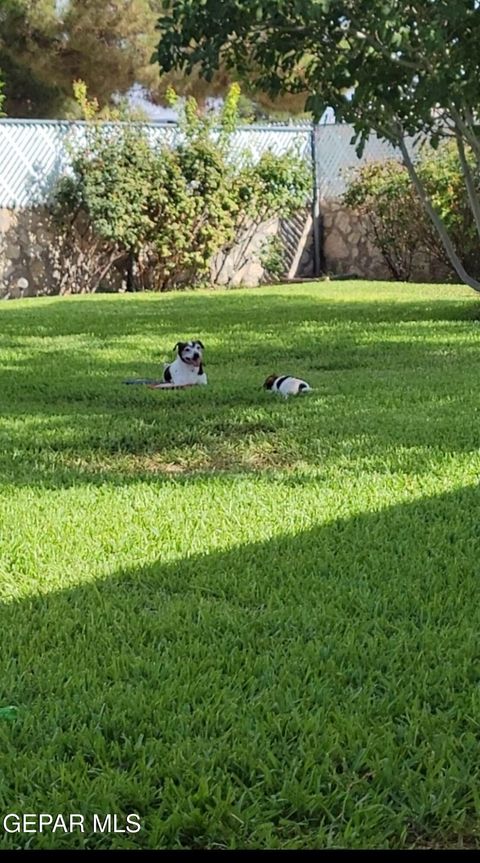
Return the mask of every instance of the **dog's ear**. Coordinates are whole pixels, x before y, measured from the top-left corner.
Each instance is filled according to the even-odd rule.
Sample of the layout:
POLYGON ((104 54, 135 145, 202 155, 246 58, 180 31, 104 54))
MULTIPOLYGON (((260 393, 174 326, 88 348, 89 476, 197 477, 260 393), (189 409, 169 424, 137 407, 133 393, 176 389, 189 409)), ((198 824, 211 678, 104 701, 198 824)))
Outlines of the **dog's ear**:
POLYGON ((184 342, 177 342, 173 349, 174 352, 182 353, 181 352, 184 348, 186 345, 186 343, 184 342))

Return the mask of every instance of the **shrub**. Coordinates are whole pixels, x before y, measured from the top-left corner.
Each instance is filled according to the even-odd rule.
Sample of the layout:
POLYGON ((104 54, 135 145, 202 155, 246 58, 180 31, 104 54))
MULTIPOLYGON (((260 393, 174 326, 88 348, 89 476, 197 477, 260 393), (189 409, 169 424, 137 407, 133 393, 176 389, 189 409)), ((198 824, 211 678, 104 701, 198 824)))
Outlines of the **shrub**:
MULTIPOLYGON (((359 169, 352 178, 344 197, 344 203, 358 212, 364 220, 372 243, 377 247, 394 278, 407 281, 411 278, 415 264, 422 260, 436 262, 454 275, 443 246, 427 215, 411 183, 406 169, 394 159, 385 162, 370 163, 359 169)), ((442 218, 464 264, 475 275, 480 274, 480 260, 476 231, 466 194, 464 181, 455 147, 448 143, 435 150, 429 149, 423 152, 417 164, 418 172, 433 203, 442 218)))
MULTIPOLYGON (((419 164, 419 174, 425 185, 426 190, 443 221, 465 268, 476 278, 480 277, 480 253, 477 233, 472 212, 468 200, 464 177, 455 144, 450 143, 442 145, 437 151, 428 150, 419 164)), ((441 261, 451 270, 450 262, 436 232, 425 215, 422 230, 425 246, 434 258, 441 261)), ((479 192, 480 190, 480 179, 475 161, 469 152, 468 159, 479 192)))
MULTIPOLYGON (((246 153, 234 161, 230 155, 230 138, 237 125, 240 90, 233 86, 219 115, 201 115, 194 99, 188 99, 181 114, 180 139, 175 146, 151 145, 146 128, 136 125, 102 124, 95 119, 95 103, 89 103, 85 92, 77 83, 77 93, 88 121, 86 144, 72 153, 72 175, 63 178, 56 190, 54 208, 72 251, 76 269, 69 272, 68 278, 83 281, 83 290, 96 290, 113 266, 123 266, 130 284, 162 290, 208 282, 212 259, 219 251, 230 246, 244 227, 277 214, 287 215, 305 203, 310 189, 310 174, 306 165, 295 155, 276 156, 267 152, 256 164, 246 153)), ((170 92, 171 102, 177 98, 170 92)))
POLYGON ((276 235, 268 238, 262 245, 260 255, 260 261, 269 280, 278 280, 285 274, 285 246, 280 236, 276 235))
POLYGON ((356 210, 365 221, 367 231, 373 243, 381 253, 393 277, 398 280, 408 281, 411 275, 414 259, 421 246, 421 236, 418 230, 418 221, 423 219, 420 202, 416 196, 407 173, 397 161, 391 160, 383 163, 371 163, 364 166, 357 172, 344 197, 346 205, 356 210))

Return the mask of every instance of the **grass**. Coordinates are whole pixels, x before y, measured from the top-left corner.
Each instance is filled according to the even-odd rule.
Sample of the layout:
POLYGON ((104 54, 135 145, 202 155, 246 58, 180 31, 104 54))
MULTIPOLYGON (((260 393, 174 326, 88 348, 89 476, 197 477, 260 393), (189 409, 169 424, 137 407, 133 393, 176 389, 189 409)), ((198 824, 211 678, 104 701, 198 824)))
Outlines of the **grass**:
POLYGON ((49 299, 3 304, 0 309, 0 592, 0 706, 18 706, 17 721, 0 720, 0 813, 83 813, 86 832, 0 833, 1 848, 328 848, 477 847, 480 800, 480 680, 479 303, 474 293, 460 287, 404 286, 354 282, 200 294, 49 299), (178 338, 200 336, 207 347, 208 388, 169 393, 122 385, 124 376, 155 376, 178 338), (301 374, 316 388, 310 396, 285 402, 260 388, 264 378, 271 372, 301 374), (136 834, 102 834, 91 830, 93 814, 133 812, 139 813, 143 828, 136 834))

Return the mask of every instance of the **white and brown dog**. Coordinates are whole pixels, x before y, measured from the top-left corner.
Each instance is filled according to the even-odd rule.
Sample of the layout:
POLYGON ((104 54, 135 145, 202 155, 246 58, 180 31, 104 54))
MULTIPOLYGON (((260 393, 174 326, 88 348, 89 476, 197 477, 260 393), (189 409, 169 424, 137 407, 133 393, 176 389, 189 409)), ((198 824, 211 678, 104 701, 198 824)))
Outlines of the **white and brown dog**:
POLYGON ((282 395, 286 398, 290 395, 297 395, 303 393, 312 391, 312 389, 306 381, 295 377, 284 375, 285 376, 270 375, 263 384, 264 388, 282 395))
POLYGON ((204 370, 203 361, 204 344, 198 340, 194 340, 186 342, 178 342, 174 349, 177 354, 176 359, 171 363, 165 364, 163 374, 163 383, 175 387, 180 387, 207 384, 207 377, 204 370))

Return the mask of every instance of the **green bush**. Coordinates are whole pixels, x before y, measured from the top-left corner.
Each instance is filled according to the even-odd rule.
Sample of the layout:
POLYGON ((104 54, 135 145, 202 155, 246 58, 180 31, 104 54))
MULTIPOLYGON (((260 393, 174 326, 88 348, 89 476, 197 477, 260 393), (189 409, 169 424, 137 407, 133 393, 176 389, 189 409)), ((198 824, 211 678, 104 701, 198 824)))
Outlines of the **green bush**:
POLYGON ((409 281, 415 257, 421 246, 421 238, 417 227, 419 218, 423 219, 420 203, 412 187, 407 173, 397 161, 391 160, 386 162, 370 163, 362 167, 353 178, 344 197, 345 204, 357 211, 364 220, 369 237, 374 245, 378 248, 392 275, 396 280, 409 281))
POLYGON ((277 156, 267 152, 256 164, 247 154, 234 161, 230 156, 230 138, 237 125, 239 90, 233 87, 219 116, 200 114, 195 100, 189 99, 184 107, 181 124, 181 141, 175 146, 152 146, 144 126, 102 124, 89 116, 86 145, 72 153, 72 174, 62 179, 55 193, 55 212, 70 240, 73 257, 88 263, 81 274, 77 265, 75 278, 84 280, 84 290, 95 290, 115 265, 125 267, 131 283, 163 290, 209 282, 211 261, 218 252, 231 246, 244 227, 279 214, 285 216, 304 205, 310 191, 310 174, 304 162, 292 154, 277 156))
MULTIPOLYGON (((429 261, 439 264, 448 272, 453 273, 444 249, 411 183, 406 169, 394 159, 384 162, 370 163, 359 169, 350 181, 343 202, 358 212, 364 220, 369 237, 380 252, 394 279, 408 281, 411 277, 416 263, 429 261)), ((480 272, 480 259, 476 231, 466 194, 464 181, 455 147, 448 143, 435 150, 429 149, 423 152, 418 162, 418 172, 435 207, 441 216, 467 270, 478 276, 480 272)))
POLYGON ((270 237, 263 243, 260 253, 260 261, 269 280, 278 280, 284 276, 286 267, 285 260, 286 251, 281 236, 275 235, 270 237))
MULTIPOLYGON (((430 150, 421 160, 419 173, 427 192, 444 223, 465 268, 476 278, 480 278, 480 253, 477 233, 471 208, 468 199, 465 182, 456 147, 453 143, 443 144, 437 151, 430 150)), ((425 216, 426 226, 423 230, 427 249, 430 249, 434 257, 444 262, 446 266, 451 267, 443 247, 436 233, 425 216)), ((480 179, 474 158, 469 152, 468 159, 477 188, 480 192, 480 179)))

